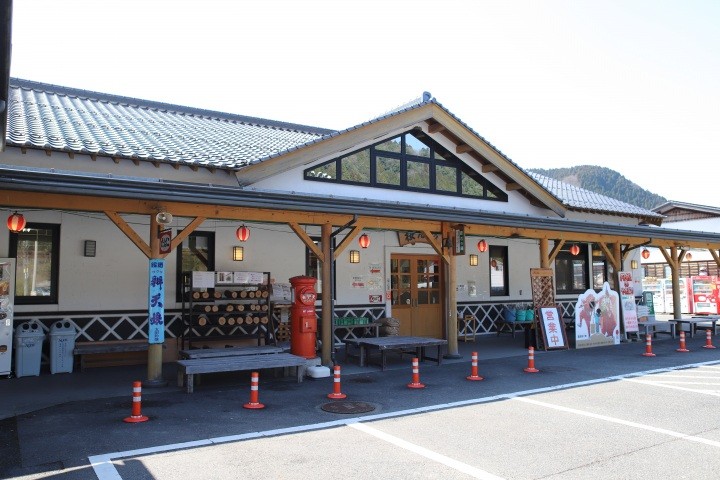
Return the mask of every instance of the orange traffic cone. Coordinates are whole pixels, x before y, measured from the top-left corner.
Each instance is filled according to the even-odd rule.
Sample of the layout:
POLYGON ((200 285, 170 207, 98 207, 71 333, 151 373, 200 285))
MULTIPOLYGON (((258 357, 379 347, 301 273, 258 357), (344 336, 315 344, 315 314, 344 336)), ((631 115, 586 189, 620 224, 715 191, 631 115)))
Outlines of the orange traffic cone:
POLYGON ((265 405, 259 402, 259 372, 251 372, 251 384, 250 401, 242 406, 248 409, 261 409, 265 407, 265 405))
POLYGON ((419 372, 419 358, 413 358, 412 363, 412 382, 407 385, 410 388, 418 389, 425 388, 424 384, 420 383, 419 372))
POLYGON ((686 347, 685 331, 680 331, 680 333, 679 348, 675 351, 682 352, 689 352, 689 351, 686 347))
POLYGON ((527 373, 535 373, 539 372, 539 370, 535 368, 534 359, 534 347, 530 346, 528 350, 528 367, 523 370, 527 373))
POLYGON ((328 394, 327 397, 331 399, 341 399, 346 398, 347 394, 341 393, 341 384, 340 380, 341 372, 341 367, 337 364, 334 368, 333 389, 333 393, 328 394))
POLYGON ((715 349, 716 348, 712 343, 712 332, 709 328, 706 331, 706 345, 703 346, 703 348, 711 349, 715 349))
POLYGON ((141 382, 136 380, 133 384, 132 408, 130 417, 126 417, 123 421, 130 423, 138 423, 147 421, 150 419, 146 416, 143 416, 141 412, 141 382))
POLYGON ((641 355, 651 357, 653 356, 657 356, 652 352, 652 335, 650 334, 646 334, 646 352, 641 355))
POLYGON ((475 381, 483 380, 484 378, 478 375, 478 352, 472 352, 471 375, 465 378, 468 380, 475 381))

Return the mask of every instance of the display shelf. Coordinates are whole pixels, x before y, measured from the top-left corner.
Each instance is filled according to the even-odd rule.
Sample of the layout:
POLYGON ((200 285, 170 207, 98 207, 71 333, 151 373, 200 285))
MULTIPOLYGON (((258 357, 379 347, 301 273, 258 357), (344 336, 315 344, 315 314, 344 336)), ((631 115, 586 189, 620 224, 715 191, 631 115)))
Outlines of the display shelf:
POLYGON ((270 272, 187 272, 183 275, 182 294, 183 301, 182 306, 183 329, 181 339, 181 345, 183 349, 207 347, 218 343, 252 339, 259 345, 275 344, 274 324, 270 296, 270 272))

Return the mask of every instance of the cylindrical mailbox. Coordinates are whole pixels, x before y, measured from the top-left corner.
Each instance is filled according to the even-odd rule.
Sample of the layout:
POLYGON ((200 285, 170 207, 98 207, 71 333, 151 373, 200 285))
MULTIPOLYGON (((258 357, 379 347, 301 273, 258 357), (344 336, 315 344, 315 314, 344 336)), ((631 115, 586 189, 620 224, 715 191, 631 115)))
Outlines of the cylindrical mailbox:
POLYGON ((317 297, 315 289, 316 278, 305 276, 297 276, 289 279, 292 286, 292 305, 290 311, 291 316, 290 320, 291 326, 291 353, 300 356, 310 359, 316 357, 316 348, 317 318, 315 312, 315 304, 317 297))

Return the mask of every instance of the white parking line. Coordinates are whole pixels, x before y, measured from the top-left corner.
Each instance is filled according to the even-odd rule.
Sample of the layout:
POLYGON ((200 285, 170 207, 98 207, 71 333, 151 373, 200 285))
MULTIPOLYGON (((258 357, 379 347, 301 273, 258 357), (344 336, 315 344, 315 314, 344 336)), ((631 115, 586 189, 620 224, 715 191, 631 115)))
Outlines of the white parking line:
POLYGON ((514 400, 541 406, 565 412, 623 425, 662 434, 711 446, 720 448, 720 442, 668 430, 617 418, 562 406, 523 397, 516 397, 514 400))
POLYGON ((716 390, 711 390, 693 389, 680 386, 676 384, 672 384, 665 382, 656 381, 652 380, 647 380, 635 378, 627 378, 622 380, 626 381, 659 387, 702 394, 713 396, 720 396, 720 392, 716 390))
POLYGON ((397 417, 489 402, 505 399, 512 399, 520 397, 582 386, 586 386, 618 380, 629 380, 651 374, 676 371, 687 368, 720 368, 711 366, 720 364, 720 360, 711 361, 650 370, 577 382, 510 393, 455 402, 428 406, 412 409, 358 417, 351 419, 297 426, 285 429, 280 429, 214 438, 182 443, 165 445, 141 449, 117 452, 87 457, 94 470, 98 480, 123 480, 117 471, 113 462, 120 459, 161 453, 200 446, 271 436, 330 428, 364 422, 397 417))
POLYGON ((361 423, 355 423, 348 426, 368 434, 392 444, 432 460, 469 475, 474 478, 485 480, 503 480, 502 478, 485 471, 430 450, 373 428, 361 423))

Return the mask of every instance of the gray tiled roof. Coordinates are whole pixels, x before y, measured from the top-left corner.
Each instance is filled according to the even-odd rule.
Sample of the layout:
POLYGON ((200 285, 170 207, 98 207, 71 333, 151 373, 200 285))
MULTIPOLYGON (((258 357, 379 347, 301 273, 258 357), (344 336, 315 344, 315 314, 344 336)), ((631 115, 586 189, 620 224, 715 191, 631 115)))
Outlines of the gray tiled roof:
POLYGON ((283 150, 331 134, 333 130, 178 106, 69 88, 11 78, 8 112, 7 145, 47 149, 125 158, 133 158, 223 168, 238 168, 283 150))
MULTIPOLYGON (((7 145, 127 158, 221 168, 236 169, 292 151, 432 103, 441 108, 513 165, 520 167, 426 92, 423 96, 364 123, 340 131, 167 104, 11 78, 8 111, 7 145)), ((525 172, 570 209, 662 219, 662 215, 534 173, 525 172)))
POLYGON ((649 210, 630 204, 563 182, 559 180, 541 175, 534 172, 525 172, 531 177, 556 197, 567 207, 572 210, 613 213, 650 218, 663 218, 663 216, 649 210))

